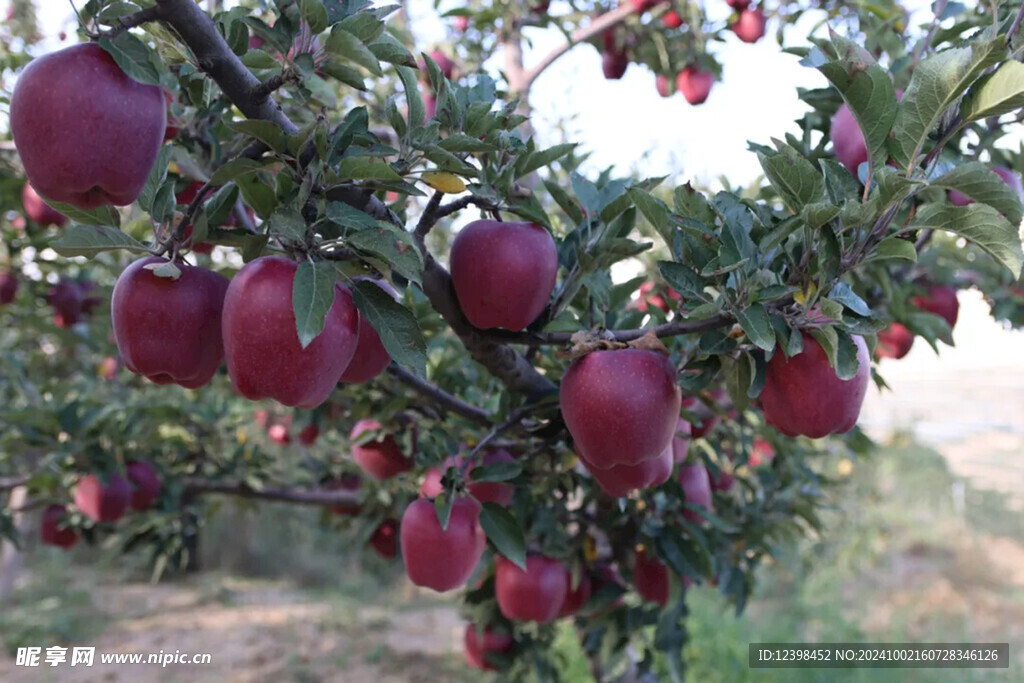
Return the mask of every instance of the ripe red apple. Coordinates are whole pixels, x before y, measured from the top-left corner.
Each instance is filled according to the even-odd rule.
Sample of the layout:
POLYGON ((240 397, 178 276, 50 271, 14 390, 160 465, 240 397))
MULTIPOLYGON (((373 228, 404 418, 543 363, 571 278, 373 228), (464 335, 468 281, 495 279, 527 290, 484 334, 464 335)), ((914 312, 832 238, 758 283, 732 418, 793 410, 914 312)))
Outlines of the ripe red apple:
POLYGON ((726 0, 726 2, 729 6, 738 11, 742 11, 748 7, 751 1, 752 0, 726 0))
MULTIPOLYGON (((858 177, 858 167, 869 160, 869 156, 865 140, 854 116, 848 105, 844 102, 837 111, 831 122, 830 129, 830 137, 833 147, 833 151, 838 161, 844 165, 854 176, 858 177)), ((897 99, 901 101, 903 90, 896 90, 897 99)))
POLYGON ((502 222, 491 220, 477 220, 464 227, 455 238, 450 255, 452 281, 460 306, 470 323, 479 329, 502 328, 510 330, 523 330, 539 316, 547 305, 555 285, 558 263, 556 245, 550 233, 540 225, 527 222, 502 222))
POLYGON ((42 512, 40 530, 40 538, 42 543, 59 547, 66 550, 74 546, 78 539, 78 534, 74 529, 63 527, 62 521, 67 511, 65 506, 54 504, 46 507, 42 512))
POLYGON ((670 580, 668 568, 656 557, 648 555, 644 549, 635 554, 633 570, 633 581, 639 595, 647 602, 655 602, 663 607, 667 605, 670 594, 670 580))
POLYGON ((715 79, 714 72, 703 70, 696 66, 691 65, 686 67, 678 74, 676 84, 678 91, 682 93, 687 102, 693 105, 699 105, 706 101, 715 79))
POLYGON ((581 459, 594 479, 607 494, 614 497, 623 497, 633 490, 657 487, 667 481, 671 474, 673 465, 673 449, 670 444, 658 457, 643 461, 635 465, 617 465, 607 469, 590 466, 586 458, 581 455, 581 459))
MULTIPOLYGON (((658 74, 656 77, 656 89, 661 97, 668 97, 674 94, 675 90, 675 78, 664 74, 658 74)), ((645 283, 653 286, 653 283, 645 283)), ((646 311, 646 302, 644 302, 645 309, 646 311)))
POLYGON ((629 0, 635 12, 643 12, 648 10, 659 4, 660 4, 668 0, 629 0))
POLYGON ((133 81, 97 43, 81 43, 33 60, 20 75, 10 102, 10 128, 27 176, 36 191, 47 198, 87 209, 109 204, 126 205, 135 201, 144 186, 163 140, 166 127, 166 103, 161 88, 133 81))
POLYGON ((581 576, 577 586, 573 588, 571 582, 571 576, 566 569, 567 593, 558 614, 558 618, 570 616, 575 614, 587 603, 590 598, 592 590, 592 585, 589 577, 585 572, 581 576))
POLYGON ((724 471, 720 471, 716 476, 711 477, 711 487, 712 491, 727 491, 731 489, 735 481, 732 475, 724 471))
POLYGON ((908 328, 898 322, 892 322, 888 327, 878 333, 878 342, 876 348, 876 356, 883 357, 901 359, 909 353, 915 338, 908 328))
POLYGON ((464 32, 469 29, 470 23, 470 18, 467 16, 455 16, 454 27, 459 33, 464 32))
POLYGON ((29 183, 25 183, 22 192, 22 201, 26 216, 35 223, 41 226, 53 225, 61 228, 67 221, 67 217, 49 206, 45 202, 32 187, 29 183))
POLYGON ((97 373, 99 377, 107 381, 113 381, 116 377, 121 367, 119 359, 113 356, 106 356, 100 363, 97 370, 97 373))
POLYGON ((566 569, 562 563, 546 556, 533 554, 527 557, 525 572, 503 556, 496 556, 495 591, 500 612, 508 619, 546 623, 556 619, 565 600, 568 588, 566 569))
POLYGON ((763 464, 770 464, 775 455, 775 450, 771 443, 766 440, 758 438, 754 440, 748 460, 748 464, 752 467, 757 467, 763 464))
POLYGON ((681 300, 681 295, 676 291, 670 287, 664 287, 664 296, 659 292, 655 292, 656 287, 654 282, 649 281, 642 283, 638 291, 639 295, 637 299, 631 301, 631 306, 642 312, 646 312, 649 306, 654 306, 667 313, 671 311, 673 307, 666 299, 675 302, 681 300))
POLYGON ((444 52, 439 49, 436 49, 430 53, 431 59, 435 62, 446 79, 451 79, 454 73, 455 66, 455 62, 447 56, 444 52))
POLYGON ((911 298, 911 303, 919 309, 938 315, 947 321, 951 329, 955 326, 958 316, 959 305, 956 288, 948 285, 929 285, 926 295, 920 295, 911 298))
POLYGON ((111 316, 115 341, 127 368, 157 384, 176 384, 192 389, 206 385, 216 373, 224 357, 221 321, 229 280, 218 273, 181 262, 175 264, 180 274, 177 279, 158 276, 153 269, 169 262, 159 257, 146 257, 132 263, 122 273, 115 284, 111 301, 111 316))
POLYGON ((682 16, 674 9, 670 9, 662 16, 661 21, 664 27, 670 29, 675 29, 680 27, 684 22, 682 16))
MULTIPOLYGON (((363 315, 359 311, 358 336, 355 352, 349 365, 341 376, 341 381, 349 383, 364 383, 374 378, 384 371, 391 361, 391 357, 386 350, 377 332, 363 315)), ((366 280, 374 283, 397 300, 398 294, 388 282, 371 278, 354 278, 354 280, 366 280)))
POLYGON ((478 633, 477 628, 471 624, 467 624, 464 636, 464 651, 467 664, 474 668, 482 670, 497 671, 497 667, 487 661, 487 653, 501 653, 510 649, 514 641, 510 634, 498 633, 488 628, 483 629, 482 638, 478 633))
POLYGON ((550 0, 534 0, 533 4, 531 5, 530 10, 533 14, 542 14, 547 12, 550 4, 550 0))
MULTIPOLYGON (((339 477, 332 478, 325 484, 325 488, 329 490, 359 491, 361 487, 361 477, 353 474, 346 474, 339 477)), ((343 504, 332 505, 331 510, 336 514, 346 516, 353 516, 358 514, 361 507, 357 504, 343 504)))
POLYGON ((672 446, 673 463, 678 464, 686 461, 692 432, 692 427, 690 423, 680 417, 677 421, 675 432, 672 442, 672 446))
POLYGON ((387 559, 391 559, 395 557, 398 551, 398 524, 396 520, 392 519, 386 519, 378 526, 370 540, 370 544, 380 557, 387 559))
POLYGON ((803 350, 789 359, 778 349, 768 364, 766 380, 760 399, 766 422, 788 436, 802 435, 817 438, 849 431, 856 423, 867 388, 870 375, 870 367, 866 344, 861 337, 853 335, 859 366, 856 376, 848 380, 841 380, 830 365, 824 351, 810 334, 803 333, 803 350))
POLYGON ((628 67, 630 62, 628 55, 625 51, 609 51, 607 50, 602 53, 602 71, 605 78, 609 80, 618 80, 622 78, 628 67))
POLYGON ((421 498, 412 502, 405 510, 400 525, 400 544, 408 576, 414 584, 443 592, 462 586, 467 582, 483 554, 486 544, 486 538, 479 524, 480 505, 469 498, 459 498, 453 501, 448 527, 442 530, 433 501, 421 498))
POLYGON ((281 256, 265 256, 253 260, 242 268, 230 283, 224 300, 222 327, 225 356, 232 384, 238 393, 251 400, 272 398, 285 405, 310 409, 318 406, 328 398, 354 355, 358 333, 358 315, 350 293, 339 284, 335 284, 334 301, 325 318, 323 331, 304 349, 300 345, 292 303, 293 283, 298 265, 281 256))
POLYGON ((679 415, 681 392, 676 384, 677 370, 664 355, 653 351, 636 349, 596 351, 574 361, 564 374, 560 390, 561 409, 566 425, 574 439, 577 451, 593 467, 605 469, 618 465, 636 465, 646 460, 660 456, 671 443, 679 415))
POLYGON ((138 511, 146 510, 159 495, 162 489, 162 479, 152 464, 144 461, 133 461, 126 464, 126 474, 133 486, 130 504, 131 508, 138 511))
POLYGON ((279 445, 289 445, 291 442, 291 438, 288 426, 281 423, 276 423, 269 426, 267 430, 269 440, 279 445))
MULTIPOLYGON (((1022 182, 1020 174, 1010 169, 999 166, 991 167, 992 172, 1000 176, 1009 187, 1016 192, 1016 194, 1024 200, 1024 185, 1022 182)), ((949 199, 951 203, 957 206, 966 206, 975 202, 965 195, 955 190, 949 192, 949 199)))
MULTIPOLYGON (((678 478, 679 482, 683 489, 685 496, 685 502, 697 505, 711 511, 713 511, 710 479, 706 467, 701 463, 680 466, 678 478)), ((705 520, 698 512, 685 508, 682 513, 685 519, 693 523, 700 524, 705 520)))
POLYGON ((315 423, 310 423, 298 433, 298 439, 301 444, 308 447, 314 445, 320 434, 319 426, 315 423))
POLYGON ((78 282, 72 280, 62 279, 48 290, 47 301, 54 310, 54 324, 62 328, 70 328, 81 320, 85 298, 85 292, 78 282))
POLYGON ((765 34, 766 18, 763 12, 759 7, 752 9, 744 9, 740 11, 736 20, 730 27, 741 41, 748 43, 754 43, 761 39, 765 34))
MULTIPOLYGON (((352 455, 354 460, 364 472, 379 480, 386 480, 411 469, 414 465, 412 458, 403 455, 396 441, 392 435, 386 435, 382 439, 361 445, 353 444, 352 449, 352 455)), ((357 422, 352 431, 350 437, 353 442, 364 432, 379 430, 383 427, 380 422, 370 419, 362 419, 357 422)))
POLYGON ((83 477, 79 480, 74 492, 74 502, 83 514, 97 522, 114 522, 120 519, 127 510, 132 497, 132 489, 127 480, 117 474, 111 474, 105 484, 95 475, 90 474, 83 477))
POLYGON ((12 303, 16 297, 19 286, 19 282, 15 274, 9 271, 0 272, 0 305, 4 305, 12 303))
MULTIPOLYGON (((471 478, 472 468, 466 473, 467 489, 470 495, 481 503, 491 502, 504 506, 510 505, 514 495, 514 486, 501 482, 487 482, 473 483, 471 478)), ((429 468, 420 487, 420 496, 427 498, 435 498, 443 492, 442 480, 445 472, 449 467, 461 467, 465 458, 462 454, 453 457, 449 457, 439 466, 429 468)), ((485 450, 478 464, 484 466, 501 462, 514 462, 514 458, 507 450, 499 448, 485 450)))

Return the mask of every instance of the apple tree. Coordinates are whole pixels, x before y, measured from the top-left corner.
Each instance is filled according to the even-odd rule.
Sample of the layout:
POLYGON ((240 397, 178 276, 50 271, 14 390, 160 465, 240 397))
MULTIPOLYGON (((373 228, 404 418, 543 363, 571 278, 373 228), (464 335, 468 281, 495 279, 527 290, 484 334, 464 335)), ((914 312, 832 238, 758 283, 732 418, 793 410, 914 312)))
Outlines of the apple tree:
POLYGON ((0 76, 10 138, 0 149, 0 227, 3 231, 0 490, 10 493, 0 530, 12 542, 69 547, 108 539, 128 552, 149 552, 158 572, 194 565, 198 531, 216 495, 324 507, 326 525, 352 528, 383 557, 401 557, 411 582, 438 591, 458 591, 467 620, 466 662, 517 677, 553 677, 553 623, 572 618, 596 678, 685 673, 686 591, 712 585, 743 611, 760 563, 792 538, 816 529, 839 459, 863 456, 872 444, 854 425, 880 358, 901 358, 915 341, 951 343, 959 288, 978 287, 999 319, 1022 323, 1021 155, 1006 143, 1024 99, 1020 3, 970 6, 939 1, 923 26, 911 27, 898 4, 698 2, 468 2, 443 8, 451 47, 416 54, 415 32, 403 10, 359 0, 245 3, 205 10, 190 0, 129 3, 92 0, 80 7, 79 42, 44 56, 31 49, 39 33, 30 5, 19 0, 0 31, 0 76), (548 66, 571 49, 598 49, 606 79, 646 67, 660 92, 699 105, 725 70, 714 54, 722 40, 757 41, 768 17, 781 47, 823 76, 823 87, 799 92, 808 109, 791 132, 749 144, 765 174, 755 188, 714 191, 687 183, 590 171, 575 144, 541 145, 530 126, 530 89, 548 66), (566 36, 564 46, 530 64, 525 47, 536 32, 554 29, 566 36), (809 12, 829 26, 792 42, 792 25, 809 12), (641 268, 637 278, 611 277, 621 261, 641 268))

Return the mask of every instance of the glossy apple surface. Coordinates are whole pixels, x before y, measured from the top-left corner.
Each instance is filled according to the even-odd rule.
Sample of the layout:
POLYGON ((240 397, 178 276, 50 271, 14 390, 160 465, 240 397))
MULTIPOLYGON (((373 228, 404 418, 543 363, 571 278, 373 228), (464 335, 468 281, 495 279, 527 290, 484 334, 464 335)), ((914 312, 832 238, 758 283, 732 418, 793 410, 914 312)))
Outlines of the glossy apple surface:
POLYGON ((500 611, 508 619, 546 623, 556 619, 565 600, 568 589, 566 569, 560 561, 541 555, 528 555, 525 572, 503 556, 496 557, 495 591, 500 611))
POLYGON ((464 227, 455 238, 450 255, 452 281, 460 306, 470 323, 480 329, 501 328, 512 330, 523 330, 539 316, 547 305, 555 285, 558 263, 556 244, 548 231, 539 225, 526 222, 502 222, 491 220, 477 220, 464 227))
POLYGON ((75 545, 78 540, 78 534, 74 529, 63 527, 63 519, 67 511, 65 506, 53 504, 46 507, 42 512, 40 530, 40 539, 42 543, 68 549, 75 545))
MULTIPOLYGON (((363 383, 369 381, 377 376, 386 369, 391 360, 377 332, 361 312, 359 312, 358 335, 356 348, 352 359, 341 377, 341 382, 352 383, 363 383)), ((366 280, 374 283, 397 300, 398 294, 388 282, 371 278, 354 278, 355 281, 366 280)))
POLYGON ((84 515, 97 522, 114 522, 121 518, 127 510, 132 497, 132 489, 127 480, 117 474, 112 474, 104 484, 98 476, 89 474, 81 478, 75 488, 74 495, 74 503, 84 515))
POLYGON ((646 460, 660 456, 671 443, 679 415, 681 392, 676 384, 677 370, 664 355, 648 350, 625 349, 593 352, 574 361, 563 376, 560 392, 561 409, 566 425, 573 437, 577 451, 583 454, 590 466, 605 469, 618 465, 636 465, 646 460))
POLYGON ((915 338, 912 332, 903 325, 897 322, 893 322, 886 328, 878 333, 878 342, 876 348, 876 356, 896 359, 900 359, 906 356, 911 349, 915 338))
POLYGON ((479 522, 480 506, 469 498, 458 498, 453 502, 447 530, 442 530, 433 501, 421 498, 414 501, 405 509, 400 526, 400 545, 408 576, 414 584, 443 592, 465 585, 483 554, 487 542, 479 522))
POLYGON ((358 337, 358 315, 350 293, 339 284, 335 284, 334 302, 326 316, 322 332, 304 349, 300 345, 292 302, 293 283, 297 269, 297 263, 280 256, 264 256, 251 261, 238 272, 227 289, 222 316, 222 331, 228 372, 235 390, 244 397, 253 400, 272 398, 285 405, 310 409, 318 406, 328 398, 353 357, 358 337))
POLYGON ((218 273, 183 263, 175 264, 181 276, 176 279, 159 276, 151 269, 170 262, 158 257, 147 257, 131 263, 122 273, 114 287, 111 302, 111 316, 115 342, 127 368, 157 384, 176 384, 192 389, 206 385, 215 374, 224 358, 221 318, 229 280, 218 273))
POLYGON ((152 464, 144 461, 133 461, 126 464, 126 475, 133 488, 130 503, 130 507, 135 510, 140 511, 148 509, 161 492, 162 488, 162 479, 152 464))
POLYGON ((803 350, 788 360, 778 348, 767 367, 766 380, 760 399, 766 422, 788 436, 802 435, 817 438, 849 431, 856 423, 865 396, 870 375, 870 366, 866 344, 860 336, 852 336, 857 349, 858 371, 850 380, 841 380, 829 363, 825 352, 809 334, 803 333, 803 350))
POLYGON ((487 661, 487 654, 504 652, 510 649, 514 641, 511 635, 495 632, 488 628, 483 630, 482 635, 478 633, 478 629, 472 624, 467 624, 464 636, 464 651, 467 664, 475 669, 494 671, 499 669, 487 661))
POLYGON ((627 496, 630 491, 655 487, 664 483, 670 477, 673 465, 673 450, 671 444, 658 457, 643 461, 635 465, 619 465, 606 469, 589 466, 584 453, 580 453, 581 460, 600 487, 609 495, 615 497, 627 496))
MULTIPOLYGON (((411 469, 414 465, 412 458, 406 457, 402 452, 395 438, 389 434, 376 441, 371 441, 361 445, 353 443, 352 448, 353 459, 365 473, 379 480, 386 480, 411 469)), ((357 422, 350 435, 350 439, 355 442, 363 432, 380 430, 383 426, 380 422, 370 419, 364 419, 357 422)))
POLYGON ((131 79, 97 43, 83 43, 34 59, 20 75, 10 102, 10 128, 29 182, 40 195, 84 209, 113 204, 119 206, 133 203, 143 188, 163 141, 166 128, 166 104, 163 91, 156 86, 142 84, 131 79))
POLYGON ((706 101, 712 88, 715 79, 714 72, 703 70, 695 66, 687 66, 678 74, 676 84, 678 91, 682 93, 687 102, 693 105, 699 105, 706 101))
POLYGON ((58 227, 63 226, 67 221, 67 217, 50 207, 45 202, 32 187, 29 183, 25 183, 22 192, 22 201, 26 216, 31 220, 41 226, 45 226, 52 225, 58 227))

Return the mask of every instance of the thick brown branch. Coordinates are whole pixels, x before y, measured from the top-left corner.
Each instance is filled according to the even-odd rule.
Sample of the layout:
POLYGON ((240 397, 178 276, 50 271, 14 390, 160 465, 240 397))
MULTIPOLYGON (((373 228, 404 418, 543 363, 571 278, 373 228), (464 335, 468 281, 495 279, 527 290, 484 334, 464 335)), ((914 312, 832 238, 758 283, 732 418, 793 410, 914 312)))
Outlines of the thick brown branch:
POLYGON ((229 495, 252 499, 320 506, 343 505, 355 505, 361 502, 361 494, 357 491, 342 489, 333 490, 329 489, 303 490, 276 488, 266 488, 257 490, 242 484, 214 482, 196 478, 190 478, 185 481, 184 493, 196 495, 216 494, 229 495))
MULTIPOLYGON (((675 320, 651 329, 647 328, 616 330, 609 331, 607 335, 610 340, 625 342, 637 339, 652 331, 660 338, 699 333, 726 326, 735 322, 735 317, 723 313, 698 321, 675 320)), ((539 346, 565 344, 569 343, 574 333, 566 332, 512 332, 496 329, 477 332, 480 336, 505 343, 524 344, 530 346, 539 346)))
POLYGON ((433 399, 443 408, 484 426, 490 426, 492 422, 492 416, 486 411, 478 407, 465 402, 437 386, 430 383, 404 368, 396 364, 392 364, 389 368, 389 372, 400 381, 423 395, 433 399))

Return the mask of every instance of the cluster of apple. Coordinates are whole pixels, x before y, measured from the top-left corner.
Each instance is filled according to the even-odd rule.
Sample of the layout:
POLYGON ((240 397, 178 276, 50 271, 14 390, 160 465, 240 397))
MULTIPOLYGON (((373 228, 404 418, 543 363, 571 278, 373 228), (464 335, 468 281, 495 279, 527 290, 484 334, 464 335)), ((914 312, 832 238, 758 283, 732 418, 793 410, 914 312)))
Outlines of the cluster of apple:
MULTIPOLYGON (((68 329, 82 320, 83 316, 90 316, 102 300, 91 294, 95 289, 95 283, 84 279, 79 280, 63 278, 49 288, 45 296, 46 303, 52 307, 54 324, 59 328, 68 329)), ((20 286, 17 275, 11 271, 0 272, 0 305, 11 304, 15 299, 20 286)))
MULTIPOLYGON (((104 481, 94 474, 85 475, 78 480, 73 493, 74 507, 84 516, 96 523, 114 523, 121 519, 130 508, 136 511, 146 511, 158 497, 162 489, 162 479, 154 466, 147 461, 130 461, 125 467, 125 476, 112 472, 104 481)), ((42 543, 68 549, 75 545, 79 537, 77 531, 68 524, 68 511, 65 505, 52 504, 44 509, 41 519, 40 536, 42 543)))
MULTIPOLYGON (((948 285, 927 284, 925 294, 911 297, 910 303, 918 309, 942 317, 952 330, 958 320, 959 305, 956 288, 948 285)), ((893 322, 878 334, 878 343, 876 347, 876 356, 881 357, 900 359, 906 356, 911 349, 915 338, 912 332, 904 325, 898 322, 893 322)))

